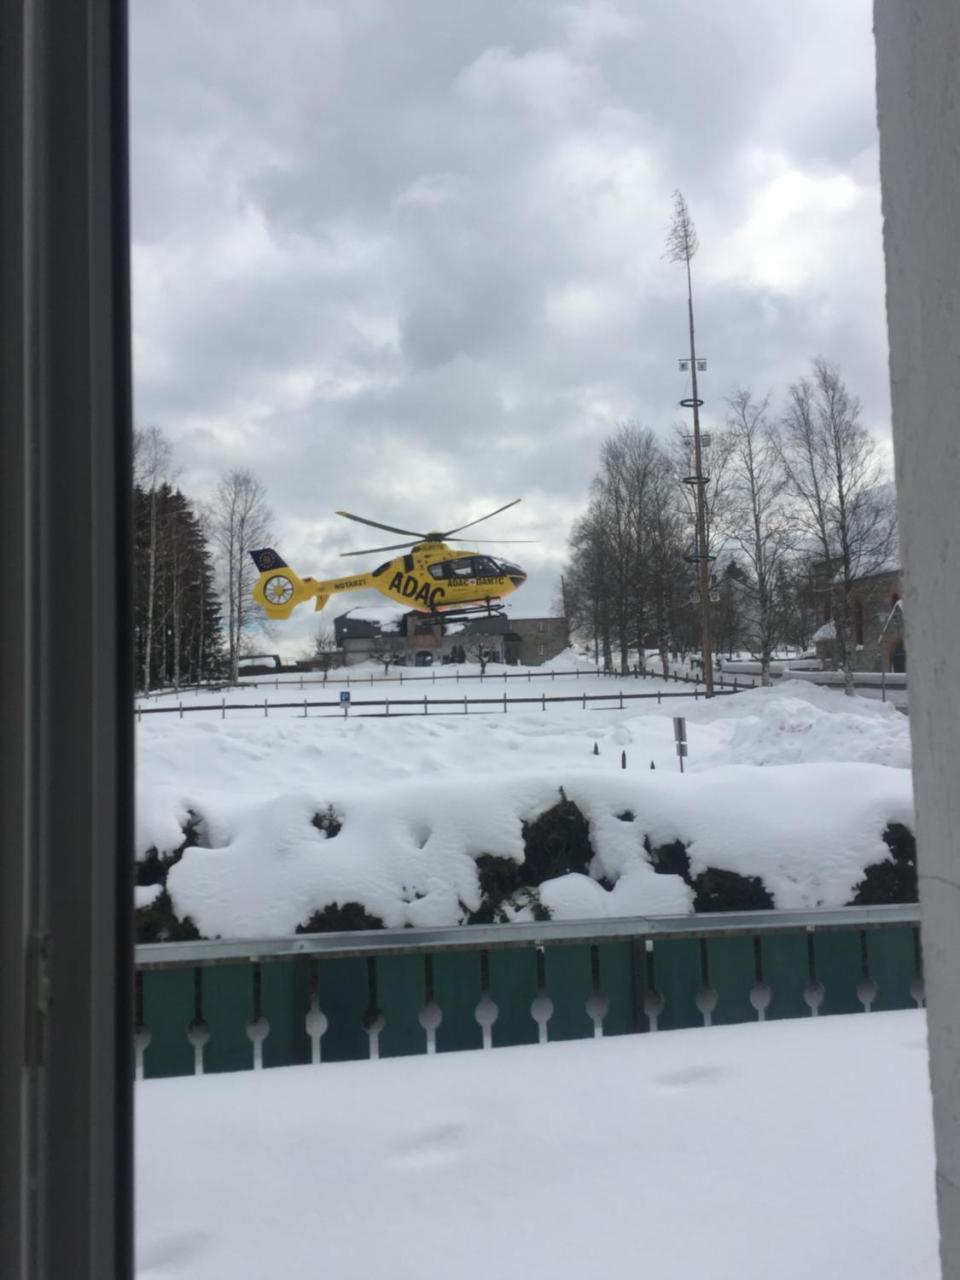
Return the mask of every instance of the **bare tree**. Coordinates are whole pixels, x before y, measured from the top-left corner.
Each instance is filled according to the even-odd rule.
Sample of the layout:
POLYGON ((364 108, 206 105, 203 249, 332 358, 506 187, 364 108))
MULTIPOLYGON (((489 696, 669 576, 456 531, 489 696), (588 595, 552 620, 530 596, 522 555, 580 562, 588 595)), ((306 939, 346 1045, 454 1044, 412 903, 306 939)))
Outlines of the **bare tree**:
POLYGON ((768 397, 756 400, 749 389, 737 388, 729 398, 728 437, 730 444, 730 532, 747 570, 743 585, 750 606, 744 630, 752 655, 760 661, 762 685, 770 685, 770 661, 782 636, 783 614, 776 591, 793 541, 791 520, 786 500, 787 476, 780 447, 768 417, 768 397))
POLYGON ((593 483, 589 510, 574 526, 570 538, 570 559, 565 572, 567 610, 573 632, 593 639, 596 660, 612 671, 614 640, 619 648, 621 670, 626 670, 633 647, 641 654, 652 636, 666 665, 668 649, 677 636, 681 601, 689 595, 693 581, 690 566, 683 560, 682 519, 679 491, 671 458, 649 429, 626 423, 602 445, 600 470, 593 483))
POLYGON ((481 678, 485 673, 487 664, 492 660, 496 660, 499 651, 496 648, 496 637, 483 633, 475 633, 464 637, 464 647, 466 658, 479 663, 481 678))
POLYGON ((633 575, 636 525, 636 497, 632 487, 630 471, 631 431, 630 427, 622 427, 615 435, 606 439, 601 448, 601 469, 593 484, 605 526, 610 555, 608 568, 612 589, 611 603, 620 657, 620 672, 627 672, 630 643, 630 588, 633 575))
POLYGON ((334 630, 329 624, 321 624, 315 636, 313 646, 308 655, 308 660, 325 675, 331 669, 339 665, 339 653, 334 630))
POLYGON ((565 575, 567 606, 572 630, 593 638, 595 660, 599 666, 602 657, 604 671, 612 670, 611 583, 612 558, 607 526, 599 497, 595 494, 586 514, 575 522, 569 539, 570 559, 565 575))
POLYGON ((238 678, 238 666, 244 634, 257 618, 257 609, 251 594, 257 572, 248 553, 270 541, 269 526, 271 515, 265 499, 265 490, 252 473, 244 469, 234 469, 221 480, 208 511, 208 523, 213 540, 220 552, 223 589, 227 627, 227 639, 230 679, 235 682, 238 678))
POLYGON ((397 662, 407 651, 402 637, 386 634, 379 632, 373 639, 370 650, 370 656, 373 661, 382 662, 384 670, 384 676, 388 674, 390 665, 397 662))
POLYGON ((684 522, 678 499, 675 473, 668 454, 661 450, 648 495, 646 513, 648 528, 646 575, 651 633, 655 640, 664 679, 669 673, 669 652, 676 647, 680 624, 680 616, 694 586, 692 566, 684 557, 683 530, 684 522))
POLYGON ((885 475, 876 443, 861 421, 859 401, 849 392, 837 368, 818 356, 813 362, 812 377, 792 385, 782 427, 782 454, 800 525, 820 549, 824 577, 824 588, 833 616, 836 656, 845 674, 845 692, 853 695, 853 590, 856 580, 884 569, 896 544, 896 511, 892 485, 885 475))
POLYGON ((776 590, 782 612, 784 641, 802 652, 808 648, 813 635, 820 624, 818 605, 821 601, 816 588, 815 574, 810 554, 805 548, 795 551, 781 567, 776 590))
POLYGON ((151 669, 156 621, 157 567, 161 531, 159 517, 161 489, 173 481, 172 446, 160 427, 152 425, 134 432, 134 482, 147 496, 148 522, 147 568, 143 671, 142 688, 148 691, 151 686, 151 669))

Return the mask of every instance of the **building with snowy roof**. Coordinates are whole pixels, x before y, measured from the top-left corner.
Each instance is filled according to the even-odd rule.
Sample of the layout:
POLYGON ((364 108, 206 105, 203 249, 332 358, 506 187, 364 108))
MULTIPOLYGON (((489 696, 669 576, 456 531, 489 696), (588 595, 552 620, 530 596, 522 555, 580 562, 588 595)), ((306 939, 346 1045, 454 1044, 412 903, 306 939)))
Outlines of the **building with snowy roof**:
MULTIPOLYGON (((906 672, 906 655, 902 603, 902 577, 899 565, 887 560, 879 568, 856 578, 850 589, 852 670, 863 672, 906 672)), ((833 561, 814 564, 814 579, 823 597, 823 622, 811 638, 817 655, 827 667, 838 666, 835 612, 836 575, 833 561)))
POLYGON ((334 620, 336 644, 348 666, 379 660, 386 664, 428 666, 444 662, 488 661, 527 666, 540 665, 561 653, 569 645, 569 626, 565 617, 518 618, 502 615, 445 622, 442 617, 388 606, 351 609, 334 620))

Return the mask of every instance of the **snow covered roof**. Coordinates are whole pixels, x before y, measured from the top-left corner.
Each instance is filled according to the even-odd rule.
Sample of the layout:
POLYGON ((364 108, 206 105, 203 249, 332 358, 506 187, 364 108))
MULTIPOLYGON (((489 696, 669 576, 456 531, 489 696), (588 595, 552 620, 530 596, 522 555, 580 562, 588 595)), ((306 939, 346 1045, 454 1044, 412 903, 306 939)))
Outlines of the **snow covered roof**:
POLYGON ((382 626, 399 624, 409 611, 401 606, 389 605, 378 606, 356 607, 346 611, 340 617, 348 617, 353 620, 377 623, 382 626))
POLYGON ((832 641, 836 639, 836 629, 834 620, 830 620, 821 626, 814 634, 812 638, 813 643, 832 641))

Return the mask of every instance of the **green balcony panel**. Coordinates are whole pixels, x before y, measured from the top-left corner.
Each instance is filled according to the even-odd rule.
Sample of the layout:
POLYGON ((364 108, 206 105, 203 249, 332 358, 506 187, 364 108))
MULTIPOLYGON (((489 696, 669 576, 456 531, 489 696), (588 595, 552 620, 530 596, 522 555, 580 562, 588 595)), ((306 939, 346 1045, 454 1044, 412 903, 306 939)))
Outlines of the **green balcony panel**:
POLYGON ((189 1075, 194 1071, 194 1050, 188 1039, 188 1028, 194 1016, 194 970, 188 967, 173 969, 155 969, 143 971, 143 1019, 151 1038, 144 1055, 144 1073, 146 1078, 156 1078, 189 1075))
POLYGON ((269 1023, 270 1032, 263 1044, 263 1066, 268 1067, 302 1064, 310 1062, 310 1043, 305 1026, 305 1018, 309 1003, 309 975, 307 961, 297 960, 266 963, 262 966, 261 991, 262 1013, 269 1023))
POLYGON ((323 1061, 343 1061, 369 1058, 369 1038, 363 1024, 364 1015, 369 1005, 367 960, 362 957, 343 958, 321 959, 318 966, 319 982, 319 1007, 327 1017, 328 1026, 321 1042, 321 1056, 323 1061))
POLYGON ((544 960, 546 992, 553 1004, 553 1013, 547 1025, 548 1040, 584 1039, 594 1035, 594 1023, 585 1008, 593 988, 590 945, 551 947, 545 949, 544 960))
POLYGON ((820 1009, 820 1015, 862 1012, 863 1006, 858 995, 858 988, 862 974, 860 930, 824 930, 814 933, 817 977, 824 987, 824 999, 820 1009))
POLYGON ((426 1033, 419 1020, 420 1011, 425 1002, 424 958, 420 955, 390 956, 377 958, 378 1002, 385 1019, 379 1042, 380 1056, 396 1056, 423 1053, 426 1048, 426 1033))
POLYGON ((434 998, 442 1013, 442 1020, 436 1032, 437 1052, 482 1048, 482 1030, 476 1019, 475 1012, 481 994, 480 959, 478 952, 440 952, 433 955, 434 998))
POLYGON ((872 1007, 876 1011, 897 1010, 915 1008, 916 1004, 911 988, 916 978, 922 976, 918 973, 917 934, 914 928, 908 926, 902 928, 865 931, 867 945, 869 974, 878 987, 872 1007))
POLYGON ((525 948, 494 950, 489 952, 490 989, 491 995, 498 1008, 498 1017, 491 1030, 494 1047, 537 1043, 539 1037, 538 1026, 531 1013, 531 1005, 537 993, 537 952, 533 947, 525 948))
MULTIPOLYGON (((701 981, 700 946, 698 939, 665 939, 653 941, 653 985, 664 1001, 664 1007, 658 1019, 658 1029, 663 1030, 703 1026, 703 1017, 697 1007, 696 1000, 701 981)), ((642 946, 638 954, 643 955, 642 946)))
POLYGON ((717 993, 717 1003, 711 1015, 712 1023, 718 1025, 757 1021, 757 1010, 750 1002, 750 994, 756 982, 754 942, 751 937, 709 938, 706 943, 709 983, 717 993))
POLYGON ((205 1046, 203 1060, 205 1073, 246 1070, 253 1066, 254 1054, 253 1044, 247 1033, 247 1025, 253 1018, 253 991, 254 967, 246 964, 214 965, 201 968, 203 1019, 210 1029, 210 1037, 205 1046))
MULTIPOLYGON (((601 989, 608 1002, 608 1010, 603 1026, 604 1036, 626 1034, 636 1030, 634 1012, 635 987, 630 942, 598 944, 601 989)), ((645 1019, 641 1028, 646 1029, 645 1019)))
POLYGON ((762 936, 761 941, 761 953, 764 982, 771 988, 771 998, 765 1014, 767 1020, 810 1017, 810 1009, 804 998, 804 992, 808 984, 807 934, 801 932, 762 936))

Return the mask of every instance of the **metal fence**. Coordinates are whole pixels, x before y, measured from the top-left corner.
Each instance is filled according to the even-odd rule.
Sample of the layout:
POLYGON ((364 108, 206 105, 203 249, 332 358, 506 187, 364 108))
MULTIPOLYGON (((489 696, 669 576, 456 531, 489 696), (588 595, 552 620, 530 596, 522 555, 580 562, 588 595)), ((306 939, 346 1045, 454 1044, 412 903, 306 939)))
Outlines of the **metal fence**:
POLYGON ((316 675, 288 671, 269 677, 244 679, 237 683, 219 682, 153 690, 138 694, 139 698, 153 699, 176 697, 189 690, 219 692, 227 689, 272 687, 278 690, 281 686, 301 689, 313 685, 351 688, 385 683, 394 684, 453 682, 457 684, 472 681, 487 683, 515 680, 551 680, 568 678, 647 679, 668 680, 677 683, 703 683, 696 676, 673 670, 666 677, 650 668, 635 667, 626 672, 604 670, 599 667, 569 670, 537 669, 510 670, 499 664, 492 664, 486 672, 463 672, 458 669, 448 674, 434 670, 426 674, 406 674, 410 669, 398 665, 392 674, 382 675, 369 674, 348 676, 326 674, 316 675))
MULTIPOLYGON (((507 692, 495 697, 430 698, 426 694, 421 698, 390 697, 341 700, 312 700, 305 698, 294 701, 229 701, 223 696, 220 702, 149 706, 138 705, 135 712, 139 723, 144 716, 176 714, 182 719, 184 715, 198 712, 217 713, 225 720, 229 711, 256 711, 266 717, 277 711, 294 711, 307 718, 312 711, 325 715, 381 715, 469 714, 472 708, 475 712, 499 711, 506 714, 511 706, 538 707, 545 712, 549 704, 567 703, 580 705, 584 711, 596 704, 623 709, 625 702, 639 700, 654 700, 659 704, 666 700, 682 698, 697 700, 705 695, 697 684, 692 690, 662 690, 646 693, 586 693, 555 695, 508 696, 507 692)), ((714 697, 738 692, 738 686, 714 690, 714 697)))
POLYGON ((161 943, 137 946, 137 1076, 158 1077, 482 1048, 787 1018, 924 1006, 918 905, 898 906, 534 923, 302 935, 282 939, 161 943))

